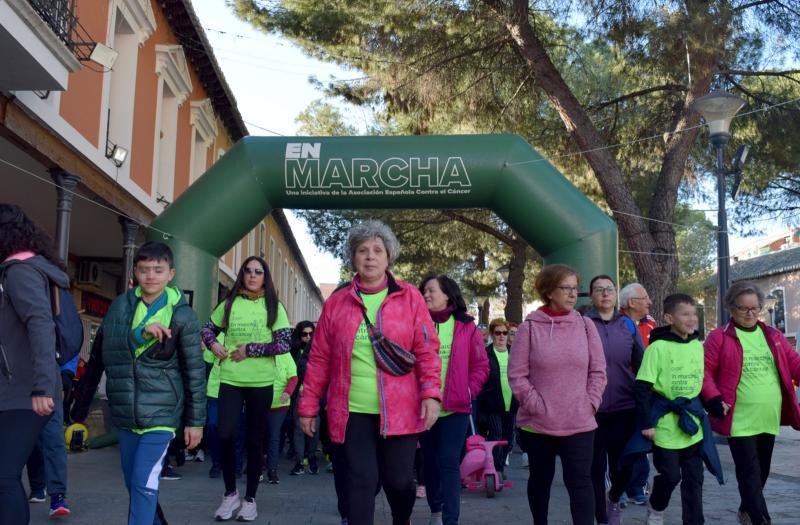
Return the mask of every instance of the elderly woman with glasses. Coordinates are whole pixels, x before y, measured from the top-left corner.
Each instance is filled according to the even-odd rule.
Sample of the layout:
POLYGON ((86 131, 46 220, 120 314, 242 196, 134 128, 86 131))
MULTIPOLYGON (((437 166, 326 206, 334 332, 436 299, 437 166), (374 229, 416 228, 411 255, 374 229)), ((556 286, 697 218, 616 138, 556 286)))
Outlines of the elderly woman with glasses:
POLYGON ((314 433, 322 397, 327 393, 328 428, 332 443, 343 443, 342 450, 347 467, 346 492, 348 525, 373 525, 376 488, 380 482, 387 496, 394 525, 407 525, 415 500, 413 465, 419 434, 433 426, 439 414, 441 375, 438 337, 424 299, 416 287, 395 278, 389 270, 399 253, 399 243, 391 230, 380 221, 366 221, 351 228, 346 245, 348 258, 355 272, 353 280, 333 293, 324 305, 314 338, 299 405, 300 424, 307 436, 314 433), (370 344, 377 330, 405 352, 386 353, 370 344))
POLYGON ((510 353, 508 375, 512 391, 520 403, 517 419, 522 441, 529 457, 528 499, 535 525, 547 524, 550 492, 555 470, 555 457, 560 455, 564 480, 569 496, 573 525, 594 525, 594 497, 591 473, 594 434, 597 427, 595 415, 601 404, 606 382, 606 366, 602 344, 595 323, 582 317, 574 310, 578 296, 579 277, 574 269, 566 265, 554 264, 544 267, 536 278, 535 289, 544 306, 528 315, 521 325, 510 353))
POLYGON ((764 306, 764 293, 752 282, 742 281, 732 284, 724 298, 724 304, 732 316, 730 321, 710 332, 704 344, 705 354, 705 375, 701 395, 711 416, 711 425, 714 431, 727 437, 734 463, 741 501, 738 513, 739 523, 759 525, 772 522, 762 493, 769 474, 774 441, 781 425, 789 425, 800 430, 800 412, 793 382, 800 382, 800 358, 780 331, 761 322, 758 317, 764 306))
POLYGON ((592 306, 584 316, 593 321, 601 340, 606 364, 607 385, 599 408, 595 417, 598 426, 594 438, 594 450, 592 466, 592 481, 594 486, 595 516, 598 524, 621 525, 621 507, 619 501, 629 482, 632 472, 632 464, 623 465, 620 461, 624 447, 637 428, 637 420, 634 393, 635 375, 642 362, 644 347, 640 334, 633 320, 621 314, 617 308, 617 290, 613 278, 607 275, 597 275, 591 281, 589 287, 592 306), (606 470, 612 483, 606 500, 606 470))

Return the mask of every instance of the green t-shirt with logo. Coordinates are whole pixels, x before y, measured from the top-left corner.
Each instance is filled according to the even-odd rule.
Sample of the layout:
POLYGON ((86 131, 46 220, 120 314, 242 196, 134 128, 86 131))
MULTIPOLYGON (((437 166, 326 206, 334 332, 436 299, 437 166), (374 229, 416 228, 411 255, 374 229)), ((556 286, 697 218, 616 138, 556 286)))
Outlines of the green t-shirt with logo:
POLYGON ((504 351, 499 351, 495 349, 495 354, 499 363, 500 373, 500 383, 506 412, 510 411, 510 407, 512 398, 512 393, 508 378, 508 360, 509 354, 507 349, 504 351))
MULTIPOLYGON (((380 414, 380 407, 377 380, 377 367, 371 343, 369 339, 366 323, 362 320, 357 332, 354 342, 351 361, 351 382, 349 394, 349 411, 353 413, 380 414)), ((376 319, 378 310, 388 293, 388 288, 374 294, 361 293, 361 297, 367 309, 367 317, 377 330, 376 319)))
MULTIPOLYGON (((441 372, 442 398, 444 401, 444 394, 447 370, 452 349, 452 345, 454 334, 455 320, 452 314, 444 323, 436 323, 436 327, 440 341, 440 347, 439 354, 441 361, 441 372)), ((451 415, 453 411, 441 411, 439 417, 445 417, 451 415)))
POLYGON ((778 435, 780 424, 782 397, 778 373, 774 358, 763 332, 760 327, 753 331, 742 330, 737 328, 736 333, 743 348, 743 366, 737 390, 731 430, 731 437, 740 437, 751 436, 763 433, 778 435))
POLYGON ((275 379, 273 385, 273 398, 271 408, 272 409, 290 406, 291 400, 288 400, 283 404, 280 399, 290 379, 297 376, 297 368, 294 359, 289 352, 275 356, 275 366, 276 364, 275 379))
MULTIPOLYGON (((649 344, 636 378, 653 384, 653 391, 670 400, 680 397, 691 399, 698 396, 702 387, 704 372, 704 352, 702 344, 696 339, 683 343, 661 339, 649 344)), ((700 428, 694 436, 687 435, 678 425, 679 414, 670 412, 659 419, 655 428, 656 432, 655 445, 667 449, 681 449, 689 447, 703 439, 703 432, 699 420, 691 415, 700 428)))
MULTIPOLYGON (((228 325, 225 331, 224 345, 230 355, 239 345, 251 343, 272 343, 272 332, 290 327, 287 314, 282 304, 278 303, 278 310, 275 322, 271 328, 267 327, 267 315, 264 296, 253 300, 238 295, 234 300, 231 308, 228 325)), ((220 382, 239 387, 261 387, 273 385, 275 377, 275 357, 254 357, 235 362, 229 358, 221 362, 220 369, 220 382)), ((222 326, 224 316, 225 302, 218 305, 211 316, 211 321, 217 326, 222 326)))

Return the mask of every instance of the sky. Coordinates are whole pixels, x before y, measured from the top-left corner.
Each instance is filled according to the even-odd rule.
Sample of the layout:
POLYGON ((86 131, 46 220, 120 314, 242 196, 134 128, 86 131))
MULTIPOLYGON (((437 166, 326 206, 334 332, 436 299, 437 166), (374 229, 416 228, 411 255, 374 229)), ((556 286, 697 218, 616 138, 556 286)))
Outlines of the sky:
MULTIPOLYGON (((315 76, 321 80, 358 78, 363 75, 358 71, 347 70, 308 57, 295 45, 279 36, 264 34, 238 19, 222 0, 194 0, 193 4, 228 83, 234 94, 244 121, 252 135, 274 136, 279 135, 296 136, 298 126, 294 119, 313 101, 325 96, 309 82, 309 77, 315 76)), ((284 210, 309 268, 316 282, 338 282, 340 261, 329 254, 319 251, 309 236, 305 222, 299 219, 289 210, 284 210)), ((733 254, 754 239, 731 235, 730 248, 733 254)), ((765 224, 765 234, 774 234, 785 228, 782 224, 765 224)), ((707 211, 707 218, 716 225, 716 212, 707 211)), ((692 207, 706 209, 716 206, 698 202, 692 207)), ((712 184, 708 189, 713 195, 715 191, 712 184)), ((345 113, 352 115, 353 109, 345 113)), ((729 199, 729 219, 731 203, 729 199)))

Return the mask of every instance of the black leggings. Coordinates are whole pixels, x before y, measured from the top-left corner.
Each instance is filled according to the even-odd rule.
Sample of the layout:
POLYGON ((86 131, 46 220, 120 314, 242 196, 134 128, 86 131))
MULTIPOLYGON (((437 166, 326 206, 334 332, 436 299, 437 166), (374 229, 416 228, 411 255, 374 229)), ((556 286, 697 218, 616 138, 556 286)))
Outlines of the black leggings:
POLYGON ((629 482, 632 471, 632 464, 623 465, 620 460, 625 446, 637 427, 636 413, 634 409, 609 412, 601 412, 596 415, 598 426, 595 433, 594 442, 594 452, 591 473, 594 490, 595 510, 595 518, 598 523, 607 523, 608 519, 606 506, 605 485, 605 475, 608 468, 611 486, 607 497, 613 502, 618 502, 629 482))
POLYGON ((729 437, 728 440, 735 467, 736 476, 741 500, 739 510, 747 513, 754 524, 770 523, 771 519, 763 493, 763 489, 769 476, 775 439, 774 435, 763 433, 758 435, 743 437, 729 437))
POLYGON ((384 490, 392 512, 392 521, 394 525, 406 525, 410 518, 416 498, 413 473, 414 459, 418 437, 418 434, 386 437, 381 436, 379 431, 380 419, 379 415, 350 413, 347 425, 343 447, 347 465, 347 517, 349 525, 373 525, 376 488, 380 482, 384 490))
POLYGON ((519 434, 529 455, 529 478, 527 488, 528 501, 533 517, 533 525, 547 525, 550 493, 555 471, 555 458, 560 455, 564 482, 569 495, 571 515, 573 525, 594 525, 594 499, 590 473, 592 459, 594 430, 569 436, 554 436, 524 431, 519 434))
POLYGON ((38 416, 31 409, 0 411, 0 525, 17 524, 25 525, 29 523, 29 506, 21 480, 22 471, 42 429, 49 419, 49 416, 38 416))
POLYGON ((236 491, 236 440, 240 415, 244 404, 246 424, 245 444, 247 457, 247 481, 245 498, 255 498, 262 470, 264 437, 266 430, 267 418, 273 396, 273 386, 259 387, 238 387, 223 383, 220 386, 218 402, 218 429, 220 448, 220 458, 226 494, 236 491))

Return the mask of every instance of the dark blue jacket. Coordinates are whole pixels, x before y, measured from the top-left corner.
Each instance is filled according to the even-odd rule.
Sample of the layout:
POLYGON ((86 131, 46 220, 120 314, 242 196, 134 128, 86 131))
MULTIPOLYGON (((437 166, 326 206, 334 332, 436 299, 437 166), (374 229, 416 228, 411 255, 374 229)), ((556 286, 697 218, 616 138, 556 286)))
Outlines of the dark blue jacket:
MULTIPOLYGON (((675 412, 679 417, 679 427, 689 435, 695 435, 699 429, 691 415, 697 417, 700 421, 703 433, 702 447, 703 459, 707 468, 717 479, 720 484, 724 484, 723 472, 708 419, 699 397, 688 399, 684 397, 679 397, 673 400, 669 400, 659 394, 653 393, 650 399, 651 408, 649 428, 654 428, 659 419, 670 412, 675 412)), ((639 455, 649 453, 652 449, 652 442, 641 433, 642 428, 641 424, 626 445, 621 459, 622 463, 630 463, 639 455)))

